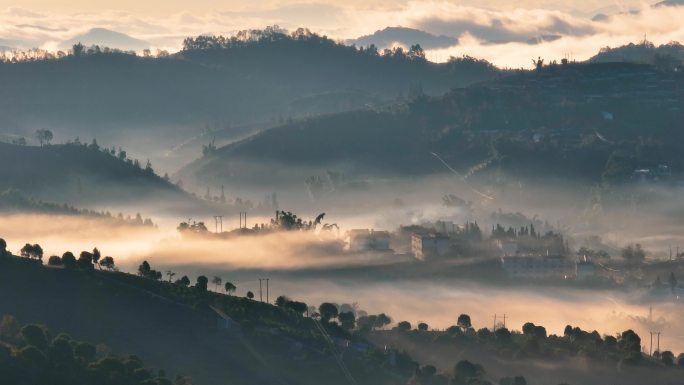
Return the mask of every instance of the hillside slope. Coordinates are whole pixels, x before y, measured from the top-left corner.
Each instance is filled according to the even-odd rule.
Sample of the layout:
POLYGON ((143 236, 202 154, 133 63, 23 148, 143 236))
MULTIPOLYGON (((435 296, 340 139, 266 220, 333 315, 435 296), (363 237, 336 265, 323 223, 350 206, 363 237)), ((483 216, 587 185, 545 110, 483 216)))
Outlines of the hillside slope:
POLYGON ((213 178, 230 183, 269 183, 273 181, 303 183, 303 176, 334 170, 352 177, 392 177, 429 175, 446 170, 433 153, 440 155, 451 166, 464 173, 498 171, 517 177, 555 177, 577 179, 594 183, 605 177, 628 177, 635 168, 667 164, 676 170, 684 170, 684 159, 675 144, 683 138, 677 123, 684 115, 684 99, 679 91, 684 84, 684 77, 676 73, 661 73, 648 66, 627 64, 573 64, 565 66, 549 66, 535 72, 526 72, 462 89, 456 89, 442 97, 421 97, 392 109, 374 110, 369 109, 298 121, 259 134, 225 147, 186 166, 179 174, 183 178, 205 181, 213 178))
MULTIPOLYGON (((315 329, 312 320, 257 301, 202 292, 175 284, 120 273, 43 267, 38 262, 14 257, 0 257, 0 310, 15 315, 21 322, 42 323, 54 330, 63 330, 75 338, 101 341, 116 351, 134 351, 148 364, 165 368, 174 376, 178 374, 190 376, 197 385, 288 384, 293 385, 348 384, 336 361, 328 352, 326 343, 315 329), (241 328, 227 330, 218 326, 220 316, 209 308, 211 304, 220 307, 241 324, 241 328), (21 296, 11 294, 21 291, 21 296)), ((380 367, 385 358, 347 353, 344 360, 360 384, 403 384, 411 374, 380 367)))
POLYGON ((36 128, 51 128, 60 140, 75 137, 96 137, 102 141, 124 144, 135 153, 157 154, 209 130, 228 128, 236 136, 243 126, 256 123, 274 124, 287 118, 351 110, 368 104, 379 105, 419 87, 428 94, 441 94, 453 87, 462 86, 496 76, 499 71, 485 61, 461 60, 440 64, 407 56, 403 50, 384 55, 372 50, 360 50, 311 33, 288 35, 278 32, 250 31, 254 36, 230 46, 219 45, 227 39, 200 37, 178 54, 149 59, 121 53, 87 52, 66 58, 16 63, 0 63, 0 133, 30 136, 36 128))
POLYGON ((0 190, 15 189, 22 191, 25 195, 54 202, 107 202, 111 204, 122 204, 134 198, 140 203, 146 201, 167 199, 181 201, 190 199, 188 195, 150 170, 146 170, 136 165, 131 161, 124 161, 108 152, 89 146, 78 144, 35 146, 24 146, 5 143, 0 143, 0 190))

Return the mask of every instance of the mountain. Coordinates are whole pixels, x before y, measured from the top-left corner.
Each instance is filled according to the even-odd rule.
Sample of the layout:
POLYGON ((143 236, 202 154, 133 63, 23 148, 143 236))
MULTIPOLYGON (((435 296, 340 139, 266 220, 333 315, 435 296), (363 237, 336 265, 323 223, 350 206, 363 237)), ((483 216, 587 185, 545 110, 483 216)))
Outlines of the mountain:
POLYGON ((150 159, 156 164, 173 160, 166 157, 169 149, 194 140, 196 154, 201 154, 201 145, 212 141, 212 131, 223 130, 234 138, 249 132, 251 126, 270 127, 291 118, 353 110, 368 105, 382 105, 418 87, 431 96, 441 94, 453 87, 460 87, 497 76, 499 71, 487 62, 461 61, 438 64, 398 52, 385 56, 371 50, 362 51, 313 34, 281 35, 263 33, 260 38, 228 44, 223 37, 200 37, 189 40, 184 50, 174 55, 155 58, 147 58, 119 53, 87 53, 62 59, 0 64, 0 134, 32 135, 37 127, 50 128, 60 140, 95 137, 102 143, 124 146, 133 154, 150 159))
POLYGON ((390 48, 397 44, 405 47, 409 47, 415 44, 419 44, 424 49, 435 49, 451 47, 459 43, 457 38, 441 35, 437 36, 421 30, 403 27, 388 27, 382 30, 379 30, 370 35, 361 36, 355 39, 348 40, 346 44, 352 44, 363 47, 373 45, 379 48, 390 48))
POLYGON ((137 165, 135 161, 114 155, 108 150, 103 150, 91 144, 87 146, 75 143, 60 145, 26 146, 4 143, 0 143, 0 191, 16 189, 31 197, 48 201, 88 203, 104 202, 122 204, 137 199, 138 203, 148 201, 159 201, 165 198, 174 201, 185 201, 190 199, 188 195, 150 170, 146 170, 137 165))
POLYGON ((656 72, 651 66, 622 63, 571 64, 551 65, 537 71, 525 72, 461 89, 456 89, 441 97, 418 97, 404 104, 385 109, 368 109, 293 122, 258 134, 225 147, 186 166, 178 174, 185 180, 218 180, 227 185, 303 184, 305 176, 325 174, 329 170, 343 173, 350 179, 415 177, 441 173, 446 169, 432 153, 438 154, 452 167, 464 173, 469 170, 478 175, 497 172, 519 178, 559 177, 595 183, 603 178, 629 177, 633 168, 667 164, 678 170, 684 169, 684 158, 673 143, 684 138, 673 123, 683 118, 684 102, 677 91, 684 81, 677 73, 656 72), (639 138, 647 134, 651 140, 647 145, 639 138), (618 168, 610 162, 620 162, 618 168))
POLYGON ((59 46, 62 49, 71 49, 76 44, 80 43, 86 46, 97 45, 104 47, 114 48, 124 50, 141 51, 150 48, 150 44, 148 42, 138 39, 132 37, 123 33, 118 32, 103 28, 94 28, 73 37, 60 43, 59 46))

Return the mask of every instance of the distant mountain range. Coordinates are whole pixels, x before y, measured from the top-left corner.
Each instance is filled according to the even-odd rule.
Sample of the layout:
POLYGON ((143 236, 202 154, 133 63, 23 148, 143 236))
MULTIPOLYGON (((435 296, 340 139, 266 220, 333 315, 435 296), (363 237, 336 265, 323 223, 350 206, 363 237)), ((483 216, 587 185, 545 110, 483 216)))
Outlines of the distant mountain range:
POLYGON ((398 44, 402 46, 409 47, 414 44, 418 44, 424 49, 433 49, 446 48, 458 44, 458 38, 441 35, 438 36, 421 30, 403 27, 388 27, 372 34, 353 39, 347 41, 348 44, 354 44, 357 46, 369 46, 372 44, 381 49, 391 47, 398 44))
POLYGON ((63 42, 59 45, 61 49, 69 49, 74 45, 80 42, 82 44, 86 46, 97 45, 104 47, 115 48, 123 50, 141 51, 150 48, 150 44, 148 42, 138 39, 132 37, 123 33, 118 32, 103 28, 94 28, 75 36, 63 42))

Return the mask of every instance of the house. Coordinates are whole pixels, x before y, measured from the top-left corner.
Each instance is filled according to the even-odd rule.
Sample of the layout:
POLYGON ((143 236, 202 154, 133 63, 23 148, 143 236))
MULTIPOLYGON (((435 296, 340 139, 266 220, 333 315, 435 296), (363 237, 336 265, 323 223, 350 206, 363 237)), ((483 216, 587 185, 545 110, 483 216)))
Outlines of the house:
POLYGON ((411 246, 414 256, 418 259, 424 261, 431 258, 442 256, 448 253, 450 249, 450 240, 448 236, 438 233, 421 234, 413 233, 411 239, 411 246))
POLYGON ((501 258, 502 268, 507 274, 511 278, 540 279, 551 279, 555 278, 564 279, 568 279, 574 276, 575 272, 575 266, 574 262, 567 258, 557 255, 547 255, 545 256, 505 256, 501 258))
POLYGON ((372 229, 354 229, 347 232, 347 240, 348 250, 357 252, 362 251, 386 251, 390 250, 390 234, 386 231, 376 231, 372 229))

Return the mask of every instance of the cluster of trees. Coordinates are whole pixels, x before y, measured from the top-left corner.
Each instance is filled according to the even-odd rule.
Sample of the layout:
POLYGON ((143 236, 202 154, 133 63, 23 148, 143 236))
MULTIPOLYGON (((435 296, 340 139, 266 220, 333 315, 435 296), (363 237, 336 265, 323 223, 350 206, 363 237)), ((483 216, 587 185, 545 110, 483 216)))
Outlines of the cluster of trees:
MULTIPOLYGON (((316 34, 305 28, 300 28, 290 33, 286 30, 275 25, 261 29, 243 30, 236 33, 235 35, 227 37, 223 36, 211 36, 203 35, 195 37, 188 37, 183 42, 183 51, 214 49, 234 49, 286 40, 289 41, 301 41, 313 43, 319 45, 334 45, 345 46, 341 43, 338 43, 324 36, 316 34)), ((375 45, 359 48, 357 52, 371 56, 381 56, 391 58, 397 58, 409 60, 425 60, 425 54, 420 45, 414 44, 406 51, 401 47, 396 47, 392 49, 384 49, 381 54, 375 45)))
MULTIPOLYGON (((145 367, 141 359, 133 355, 113 355, 105 345, 95 345, 75 340, 65 334, 59 334, 53 337, 45 327, 33 324, 21 325, 14 316, 4 315, 0 321, 0 370, 4 383, 13 384, 48 384, 63 385, 96 383, 106 385, 171 385, 175 383, 168 379, 164 371, 153 372, 145 367)), ((175 385, 189 384, 185 377, 176 377, 175 385)))
MULTIPOLYGON (((151 268, 151 266, 147 261, 143 261, 139 266, 136 273, 141 277, 156 281, 162 281, 163 276, 162 272, 151 268)), ((238 289, 232 282, 227 281, 224 283, 222 278, 218 276, 214 276, 210 282, 215 285, 215 290, 218 292, 220 288, 224 290, 226 294, 231 295, 238 289)), ((183 275, 180 279, 172 280, 177 274, 169 269, 165 274, 169 282, 184 287, 190 287, 191 282, 187 275, 183 275)), ((200 292, 208 292, 209 279, 203 275, 197 277, 194 288, 200 292)), ((247 297, 251 299, 255 296, 249 291, 247 297)))
POLYGON ((25 196, 19 190, 10 188, 0 193, 0 210, 9 211, 34 212, 56 214, 84 216, 103 219, 118 225, 153 227, 156 225, 151 218, 143 218, 139 212, 135 216, 125 215, 123 213, 113 214, 108 211, 99 211, 87 209, 80 209, 65 203, 61 205, 31 198, 25 196))
MULTIPOLYGON (((482 365, 466 360, 461 360, 455 364, 450 373, 438 373, 436 368, 431 365, 426 365, 416 369, 414 376, 409 380, 408 385, 494 385, 485 378, 486 372, 482 365)), ((524 376, 502 377, 497 384, 501 385, 528 385, 524 376)))
MULTIPOLYGON (((48 266, 57 267, 62 267, 72 269, 91 270, 96 267, 102 270, 117 271, 113 257, 109 256, 102 257, 100 252, 96 247, 91 251, 82 251, 77 259, 71 251, 64 252, 61 257, 57 255, 53 255, 48 258, 48 266)), ((20 250, 20 257, 38 261, 42 263, 44 252, 43 248, 38 244, 34 244, 26 243, 20 250)), ((7 244, 5 240, 0 237, 0 257, 11 257, 12 253, 7 250, 7 244)))

